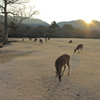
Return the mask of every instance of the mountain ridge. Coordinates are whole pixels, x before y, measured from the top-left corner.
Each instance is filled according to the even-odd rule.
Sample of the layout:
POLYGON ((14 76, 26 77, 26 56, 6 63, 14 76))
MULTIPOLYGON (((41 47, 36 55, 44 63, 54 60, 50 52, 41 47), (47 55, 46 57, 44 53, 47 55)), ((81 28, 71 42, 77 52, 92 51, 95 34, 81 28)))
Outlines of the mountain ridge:
MULTIPOLYGON (((100 31, 100 22, 96 20, 92 20, 92 22, 88 24, 88 22, 87 24, 84 20, 78 19, 80 20, 68 21, 62 21, 55 24, 60 25, 58 26, 62 27, 66 24, 70 24, 71 25, 75 28, 79 28, 83 30, 89 30, 87 29, 100 31)), ((40 19, 29 19, 27 20, 26 20, 22 23, 32 27, 36 27, 42 25, 42 26, 46 26, 47 27, 51 25, 47 23, 48 22, 43 21, 40 19), (29 20, 30 20, 30 21, 29 22, 29 20)))
POLYGON ((89 23, 87 23, 83 20, 82 20, 78 19, 80 20, 68 21, 69 22, 65 21, 57 23, 60 27, 63 27, 63 25, 68 24, 72 25, 74 28, 79 28, 85 30, 89 29, 92 30, 96 30, 100 31, 100 22, 96 20, 92 20, 91 23, 87 24, 89 23))

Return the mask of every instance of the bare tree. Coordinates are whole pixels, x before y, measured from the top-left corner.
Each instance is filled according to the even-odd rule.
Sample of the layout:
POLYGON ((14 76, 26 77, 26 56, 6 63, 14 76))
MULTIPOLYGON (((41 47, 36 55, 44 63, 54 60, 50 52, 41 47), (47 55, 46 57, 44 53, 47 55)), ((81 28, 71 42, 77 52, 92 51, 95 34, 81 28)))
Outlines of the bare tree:
MULTIPOLYGON (((28 0, 27 1, 25 0, 3 0, 1 5, 1 2, 0 5, 0 12, 1 10, 0 14, 1 12, 4 16, 4 21, 1 23, 4 24, 4 29, 3 40, 5 45, 8 41, 8 26, 9 28, 8 19, 8 15, 9 15, 13 18, 14 22, 12 23, 16 22, 15 23, 17 22, 17 24, 16 28, 18 28, 22 22, 22 21, 31 17, 35 14, 37 13, 37 11, 33 11, 33 9, 34 8, 30 7, 30 10, 27 10, 25 6, 25 3, 28 3, 28 0), (27 11, 28 12, 25 11, 26 9, 27 11), (9 9, 10 7, 10 11, 9 9)), ((11 26, 11 23, 10 24, 11 26)))

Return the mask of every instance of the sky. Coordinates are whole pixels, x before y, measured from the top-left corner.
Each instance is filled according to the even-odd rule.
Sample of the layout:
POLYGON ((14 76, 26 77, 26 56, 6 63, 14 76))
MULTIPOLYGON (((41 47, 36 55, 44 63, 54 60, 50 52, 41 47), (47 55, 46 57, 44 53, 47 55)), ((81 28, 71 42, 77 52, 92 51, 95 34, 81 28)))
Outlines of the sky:
POLYGON ((70 21, 75 20, 82 19, 88 22, 90 22, 92 20, 96 20, 100 21, 100 0, 30 0, 31 3, 30 4, 35 6, 35 9, 39 11, 40 13, 40 14, 33 16, 36 18, 38 18, 49 23, 51 23, 53 21, 59 22, 64 21, 70 21))
MULTIPOLYGON (((30 0, 30 3, 27 5, 34 6, 36 7, 33 9, 39 11, 39 14, 38 15, 34 15, 33 18, 37 18, 42 20, 50 24, 51 22, 52 24, 52 21, 60 22, 63 21, 69 21, 81 19, 84 20, 89 23, 91 20, 95 20, 100 21, 100 0, 30 0)), ((0 0, 1 3, 2 0, 0 0)))

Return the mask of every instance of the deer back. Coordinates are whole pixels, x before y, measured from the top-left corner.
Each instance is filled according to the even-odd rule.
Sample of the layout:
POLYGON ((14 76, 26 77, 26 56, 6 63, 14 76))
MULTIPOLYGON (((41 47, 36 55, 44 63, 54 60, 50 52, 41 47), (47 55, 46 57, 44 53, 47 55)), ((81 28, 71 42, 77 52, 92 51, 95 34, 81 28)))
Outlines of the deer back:
POLYGON ((62 68, 62 66, 63 66, 68 63, 69 63, 70 57, 69 55, 65 54, 57 58, 56 62, 55 60, 55 65, 57 73, 61 73, 60 72, 62 68))

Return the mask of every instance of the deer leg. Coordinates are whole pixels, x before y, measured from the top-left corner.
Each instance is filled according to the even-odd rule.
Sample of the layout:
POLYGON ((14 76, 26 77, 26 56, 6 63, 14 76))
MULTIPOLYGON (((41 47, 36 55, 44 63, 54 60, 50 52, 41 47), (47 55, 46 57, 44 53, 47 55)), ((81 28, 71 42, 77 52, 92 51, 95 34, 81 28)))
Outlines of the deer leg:
POLYGON ((55 77, 57 77, 57 75, 58 77, 57 72, 54 73, 56 73, 55 77))
POLYGON ((82 49, 82 54, 83 52, 83 47, 82 49))
POLYGON ((68 74, 66 75, 69 75, 70 71, 70 67, 69 62, 67 63, 68 67, 68 74))
POLYGON ((78 49, 78 53, 80 53, 80 49, 78 49))
POLYGON ((64 72, 66 68, 66 66, 64 66, 64 69, 61 76, 63 76, 64 72))
POLYGON ((69 75, 70 71, 70 64, 68 67, 68 74, 66 75, 69 75))

